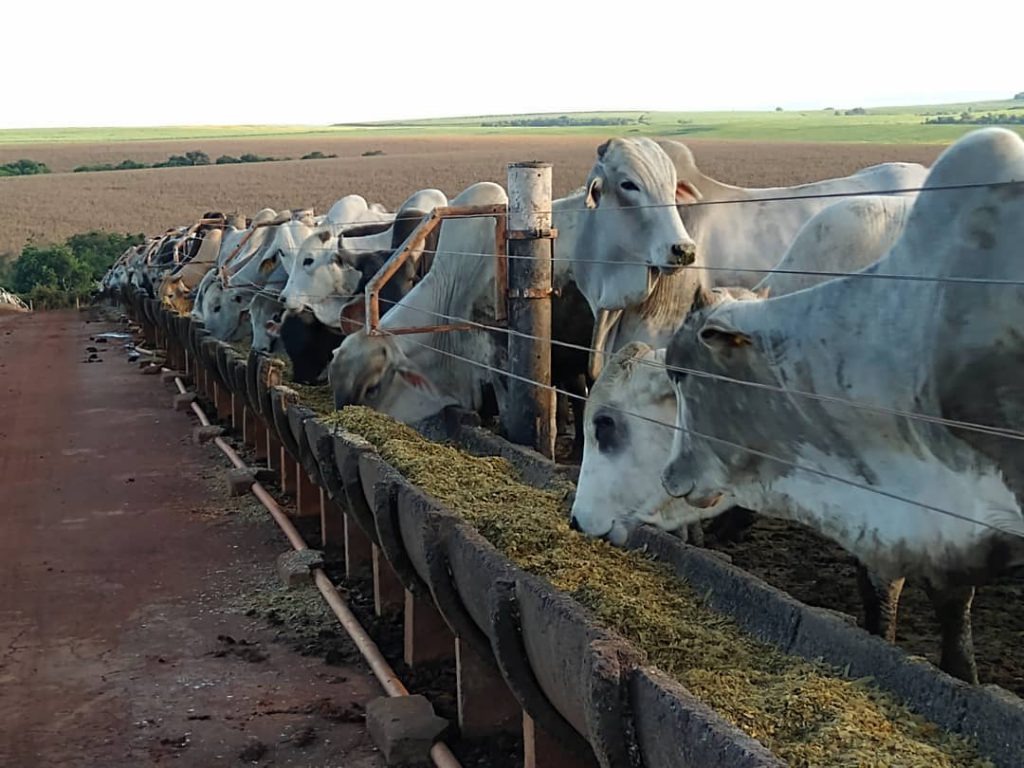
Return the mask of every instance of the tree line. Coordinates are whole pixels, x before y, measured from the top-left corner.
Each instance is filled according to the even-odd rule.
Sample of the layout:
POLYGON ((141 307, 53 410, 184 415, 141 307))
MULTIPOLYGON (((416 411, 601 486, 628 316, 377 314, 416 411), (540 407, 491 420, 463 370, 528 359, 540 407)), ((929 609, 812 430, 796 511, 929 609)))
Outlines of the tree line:
POLYGON ((959 116, 951 115, 941 115, 923 120, 924 124, 939 125, 961 124, 966 125, 1024 125, 1024 113, 1018 114, 992 113, 979 114, 971 112, 963 112, 959 116))
POLYGON ((18 257, 11 262, 0 262, 0 283, 27 301, 31 300, 35 307, 50 309, 73 306, 76 299, 86 299, 96 288, 98 283, 120 255, 130 246, 144 242, 143 234, 125 234, 91 231, 70 236, 62 244, 40 245, 33 242, 26 244, 18 257))
MULTIPOLYGON (((85 172, 148 169, 153 168, 184 167, 252 163, 273 162, 292 160, 292 157, 282 157, 262 156, 252 153, 244 153, 239 156, 223 155, 212 161, 209 155, 202 151, 196 150, 179 155, 171 155, 166 161, 150 164, 127 159, 117 164, 108 163, 80 165, 73 169, 74 173, 85 172)), ((327 159, 337 157, 337 154, 326 154, 317 150, 304 155, 299 159, 308 160, 327 159)))

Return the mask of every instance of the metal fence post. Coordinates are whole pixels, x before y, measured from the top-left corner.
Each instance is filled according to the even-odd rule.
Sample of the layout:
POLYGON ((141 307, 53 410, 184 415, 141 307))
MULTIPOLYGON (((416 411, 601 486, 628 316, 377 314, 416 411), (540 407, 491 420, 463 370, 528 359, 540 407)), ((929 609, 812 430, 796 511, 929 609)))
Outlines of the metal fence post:
POLYGON ((510 373, 522 379, 508 378, 508 406, 502 414, 503 426, 508 437, 515 442, 532 446, 545 456, 553 459, 555 438, 555 394, 549 387, 551 380, 551 343, 552 239, 556 234, 552 228, 551 200, 552 180, 551 164, 546 162, 521 162, 508 165, 508 250, 509 254, 508 329, 526 336, 509 333, 508 338, 508 361, 510 373))

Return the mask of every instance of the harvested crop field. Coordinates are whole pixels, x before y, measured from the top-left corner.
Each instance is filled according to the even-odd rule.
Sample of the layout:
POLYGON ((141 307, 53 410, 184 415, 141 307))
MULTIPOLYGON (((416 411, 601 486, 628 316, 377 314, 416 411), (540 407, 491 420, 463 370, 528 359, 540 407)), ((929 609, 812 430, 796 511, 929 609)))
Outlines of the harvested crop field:
MULTIPOLYGON (((484 180, 505 181, 507 162, 536 159, 553 161, 555 194, 561 195, 582 184, 591 165, 598 140, 591 136, 351 137, 314 136, 306 138, 242 139, 0 146, 0 163, 26 157, 47 163, 54 174, 0 179, 0 253, 18 251, 30 237, 45 243, 91 229, 153 233, 189 221, 208 209, 252 213, 263 207, 311 207, 321 212, 344 194, 357 193, 393 208, 415 189, 435 186, 452 196, 472 182, 484 180), (222 154, 300 157, 313 150, 339 155, 335 159, 70 174, 76 165, 134 160, 151 163, 191 150, 203 150, 213 159, 222 154), (363 152, 381 150, 384 155, 364 157, 363 152)), ((931 163, 943 148, 932 145, 785 143, 694 140, 689 142, 703 171, 725 182, 750 186, 795 184, 847 173, 868 165, 893 160, 931 163)))

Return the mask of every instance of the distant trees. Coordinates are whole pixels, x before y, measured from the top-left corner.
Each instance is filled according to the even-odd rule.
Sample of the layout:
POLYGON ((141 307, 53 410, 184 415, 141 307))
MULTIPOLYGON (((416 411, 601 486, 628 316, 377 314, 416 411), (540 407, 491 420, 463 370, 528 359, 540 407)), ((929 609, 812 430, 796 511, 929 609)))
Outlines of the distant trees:
POLYGON ((76 173, 83 172, 144 169, 150 167, 146 164, 129 159, 127 159, 116 165, 108 163, 104 164, 79 165, 72 170, 76 173))
POLYGON ((982 114, 966 111, 958 115, 940 115, 924 119, 923 124, 936 125, 1024 125, 1024 114, 1012 114, 993 112, 982 114))
POLYGON ((142 242, 143 236, 92 231, 71 236, 62 244, 41 246, 30 242, 22 250, 21 254, 8 269, 11 289, 32 301, 38 307, 54 308, 73 305, 76 297, 87 297, 97 282, 116 260, 129 246, 142 242))
POLYGON ((196 150, 187 152, 183 155, 172 155, 165 161, 159 163, 149 164, 127 159, 115 165, 110 163, 81 165, 73 169, 74 173, 87 172, 127 170, 134 170, 152 168, 181 167, 209 165, 211 161, 208 155, 204 152, 196 150))
POLYGON ((172 167, 180 167, 206 165, 212 164, 209 156, 204 152, 196 150, 195 151, 187 152, 183 155, 172 155, 165 162, 153 164, 153 168, 172 167))
POLYGON ((260 156, 252 153, 245 153, 238 157, 226 155, 221 156, 216 161, 217 165, 226 164, 250 163, 267 162, 271 162, 289 159, 291 158, 280 158, 260 156))
POLYGON ((566 115, 551 117, 540 117, 518 118, 497 121, 481 122, 481 127, 551 127, 574 126, 614 126, 635 125, 640 123, 640 119, 623 117, 571 117, 566 115))
POLYGON ((1024 91, 1023 91, 1016 93, 1013 98, 1015 100, 1024 100, 1024 91))
POLYGON ((44 174, 50 173, 50 169, 43 163, 28 159, 20 159, 13 162, 0 165, 0 177, 44 174))
MULTIPOLYGON (((239 156, 221 155, 213 162, 205 152, 196 150, 179 155, 172 155, 165 161, 152 164, 148 164, 129 159, 123 161, 115 165, 110 163, 81 165, 74 168, 73 172, 87 172, 144 169, 151 168, 185 167, 202 166, 213 164, 219 165, 249 163, 273 162, 291 160, 291 157, 281 157, 263 156, 253 153, 245 153, 239 156)), ((335 158, 337 154, 326 154, 317 150, 304 155, 301 159, 308 160, 335 158)))

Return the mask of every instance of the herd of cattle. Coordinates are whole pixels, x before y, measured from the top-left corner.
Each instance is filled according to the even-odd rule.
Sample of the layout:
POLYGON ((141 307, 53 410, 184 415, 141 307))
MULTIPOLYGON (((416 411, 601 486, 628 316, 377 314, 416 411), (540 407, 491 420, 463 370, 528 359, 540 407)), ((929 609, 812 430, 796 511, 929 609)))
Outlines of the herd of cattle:
MULTIPOLYGON (((989 127, 969 134, 945 150, 932 167, 891 162, 842 177, 789 188, 743 189, 702 175, 686 145, 643 138, 613 139, 601 145, 584 187, 552 204, 555 229, 553 380, 564 393, 587 398, 576 419, 583 455, 571 525, 621 545, 639 522, 678 532, 734 508, 801 522, 840 544, 860 561, 866 628, 892 639, 903 579, 918 579, 932 598, 942 631, 941 668, 976 683, 969 610, 976 586, 1024 560, 1024 335, 1024 273, 1013 259, 1024 256, 1024 140, 1009 130, 989 127)), ((103 282, 112 292, 130 285, 199 320, 216 338, 291 357, 297 382, 329 382, 337 407, 363 403, 410 424, 453 404, 476 410, 506 402, 506 336, 495 327, 494 217, 445 219, 437 237, 423 244, 382 293, 381 335, 363 329, 365 284, 437 206, 505 204, 505 189, 487 182, 474 184, 450 201, 437 189, 418 190, 394 214, 350 194, 326 212, 262 210, 251 220, 208 213, 191 227, 172 230, 124 254, 103 282), (386 330, 467 321, 479 322, 469 330, 388 335, 386 330)))

